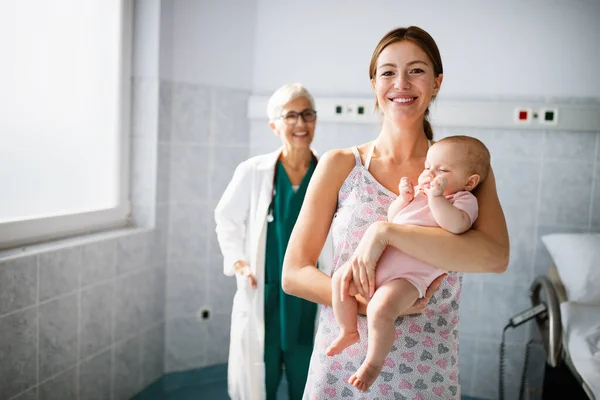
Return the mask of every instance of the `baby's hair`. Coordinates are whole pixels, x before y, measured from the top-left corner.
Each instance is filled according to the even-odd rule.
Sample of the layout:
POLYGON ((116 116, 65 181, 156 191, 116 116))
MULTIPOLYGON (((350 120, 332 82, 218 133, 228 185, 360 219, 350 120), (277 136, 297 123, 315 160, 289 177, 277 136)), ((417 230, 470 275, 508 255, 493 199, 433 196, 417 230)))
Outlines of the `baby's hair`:
POLYGON ((483 182, 489 173, 491 167, 490 158, 491 160, 490 152, 483 142, 473 137, 462 135, 458 135, 454 136, 448 136, 436 142, 437 143, 441 143, 445 142, 451 144, 455 144, 461 146, 464 154, 465 160, 469 165, 473 172, 480 176, 480 182, 483 182))

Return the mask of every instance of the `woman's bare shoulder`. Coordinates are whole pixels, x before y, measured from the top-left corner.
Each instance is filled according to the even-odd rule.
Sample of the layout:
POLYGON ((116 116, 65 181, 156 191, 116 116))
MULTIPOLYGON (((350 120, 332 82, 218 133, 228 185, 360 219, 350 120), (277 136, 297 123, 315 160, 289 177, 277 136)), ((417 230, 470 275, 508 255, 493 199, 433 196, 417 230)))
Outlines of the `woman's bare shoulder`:
POLYGON ((355 163, 355 157, 353 152, 351 148, 347 148, 345 149, 333 149, 328 151, 323 154, 319 161, 319 165, 323 165, 323 169, 325 167, 328 173, 341 170, 345 170, 348 172, 354 167, 355 163))
POLYGON ((356 165, 356 159, 352 148, 346 148, 342 149, 333 149, 326 152, 323 155, 320 159, 312 181, 319 182, 320 190, 324 190, 329 189, 337 191, 356 165))
MULTIPOLYGON (((345 148, 341 149, 334 149, 326 152, 321 159, 329 169, 330 168, 338 170, 342 170, 348 172, 356 165, 356 159, 353 148, 345 148)), ((356 147, 361 158, 361 164, 365 156, 364 156, 368 150, 370 143, 366 143, 356 147)))

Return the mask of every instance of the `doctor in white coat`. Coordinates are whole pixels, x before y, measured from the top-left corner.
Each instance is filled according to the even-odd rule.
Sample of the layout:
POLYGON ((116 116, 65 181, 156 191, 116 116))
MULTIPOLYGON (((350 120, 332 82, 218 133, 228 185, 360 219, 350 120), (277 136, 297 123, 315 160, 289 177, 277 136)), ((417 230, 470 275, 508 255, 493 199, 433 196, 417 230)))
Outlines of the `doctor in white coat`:
MULTIPOLYGON (((269 126, 282 142, 282 147, 275 152, 250 158, 238 166, 215 211, 217 237, 224 257, 224 274, 237 276, 237 290, 233 302, 228 370, 228 392, 232 400, 274 400, 283 372, 287 376, 289 398, 301 400, 313 346, 316 311, 316 304, 285 294, 281 288, 281 270, 289 236, 300 210, 307 187, 317 162, 317 158, 310 146, 313 139, 317 117, 312 96, 301 84, 287 84, 277 90, 268 101, 269 126)), ((332 250, 328 241, 322 251, 319 266, 323 271, 331 266, 332 250)))

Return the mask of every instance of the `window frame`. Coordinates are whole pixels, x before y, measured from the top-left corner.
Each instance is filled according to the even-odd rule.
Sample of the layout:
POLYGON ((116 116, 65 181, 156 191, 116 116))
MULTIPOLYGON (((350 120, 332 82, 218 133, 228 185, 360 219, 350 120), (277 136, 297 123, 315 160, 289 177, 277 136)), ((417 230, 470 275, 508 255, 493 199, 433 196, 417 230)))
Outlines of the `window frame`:
POLYGON ((130 156, 132 76, 133 38, 134 11, 132 2, 127 0, 121 0, 120 51, 121 55, 119 80, 120 96, 118 107, 119 132, 119 194, 117 206, 109 209, 97 210, 47 217, 11 221, 0 223, 0 250, 4 250, 19 247, 105 230, 122 228, 132 225, 131 217, 130 186, 129 178, 130 168, 130 156))

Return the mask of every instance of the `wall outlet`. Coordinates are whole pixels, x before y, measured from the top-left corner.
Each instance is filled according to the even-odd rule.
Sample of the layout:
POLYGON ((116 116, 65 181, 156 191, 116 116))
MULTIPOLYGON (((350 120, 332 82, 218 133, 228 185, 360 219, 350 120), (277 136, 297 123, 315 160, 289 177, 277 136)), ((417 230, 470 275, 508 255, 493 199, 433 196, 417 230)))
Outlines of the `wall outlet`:
POLYGON ((197 310, 196 317, 197 321, 201 322, 206 321, 211 318, 211 311, 208 307, 204 307, 197 310))
POLYGON ((530 124, 533 117, 531 108, 520 107, 514 109, 514 122, 517 124, 530 124))
POLYGON ((540 124, 551 125, 556 125, 558 120, 558 109, 554 108, 541 108, 538 115, 538 120, 540 124))

